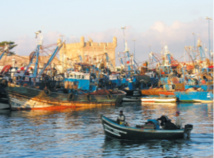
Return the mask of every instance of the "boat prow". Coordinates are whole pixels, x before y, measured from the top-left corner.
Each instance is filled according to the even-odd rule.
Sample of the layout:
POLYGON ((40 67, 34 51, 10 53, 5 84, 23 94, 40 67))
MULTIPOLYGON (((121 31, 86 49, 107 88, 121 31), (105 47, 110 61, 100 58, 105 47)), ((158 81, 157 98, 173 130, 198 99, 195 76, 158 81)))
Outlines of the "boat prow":
POLYGON ((6 103, 0 102, 0 110, 5 110, 10 109, 10 107, 9 103, 6 103))

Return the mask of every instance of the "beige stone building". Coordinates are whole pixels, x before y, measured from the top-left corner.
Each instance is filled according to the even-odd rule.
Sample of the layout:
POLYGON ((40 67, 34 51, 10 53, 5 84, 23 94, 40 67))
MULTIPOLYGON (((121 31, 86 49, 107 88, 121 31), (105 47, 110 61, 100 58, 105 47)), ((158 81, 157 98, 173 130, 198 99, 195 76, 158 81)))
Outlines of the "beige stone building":
MULTIPOLYGON (((76 43, 64 44, 59 53, 59 60, 56 56, 52 61, 51 66, 56 68, 59 72, 62 72, 66 69, 71 67, 71 63, 81 62, 80 61, 80 55, 82 58, 82 62, 86 63, 95 64, 97 63, 95 62, 103 62, 105 59, 105 53, 108 53, 109 59, 113 65, 114 67, 115 65, 115 49, 117 45, 117 39, 118 38, 114 37, 112 42, 106 43, 97 43, 90 40, 86 42, 85 41, 84 37, 81 37, 80 43, 76 43)), ((14 55, 10 56, 4 55, 2 59, 0 61, 0 71, 5 65, 9 65, 20 68, 20 67, 27 66, 29 63, 29 56, 24 56, 14 55)), ((39 68, 42 69, 45 63, 46 64, 47 63, 50 57, 50 55, 46 55, 48 56, 40 56, 39 59, 39 68)), ((32 64, 31 67, 34 67, 34 64, 32 64)))
POLYGON ((84 37, 81 37, 80 42, 78 43, 74 43, 64 44, 60 51, 60 60, 62 61, 64 69, 71 67, 72 64, 77 62, 81 62, 93 64, 96 64, 96 62, 105 62, 105 53, 108 53, 109 59, 113 66, 115 67, 115 49, 117 45, 117 38, 115 37, 113 37, 113 41, 108 43, 100 43, 94 42, 91 39, 87 41, 86 42, 84 37), (82 58, 82 62, 81 60, 82 58))

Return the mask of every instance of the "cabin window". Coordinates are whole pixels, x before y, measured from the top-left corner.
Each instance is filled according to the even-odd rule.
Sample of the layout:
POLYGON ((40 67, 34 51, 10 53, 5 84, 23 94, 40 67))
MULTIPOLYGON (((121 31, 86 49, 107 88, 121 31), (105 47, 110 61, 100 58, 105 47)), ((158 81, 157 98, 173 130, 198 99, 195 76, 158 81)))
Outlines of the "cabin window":
POLYGON ((84 79, 84 75, 82 75, 82 79, 84 79))
POLYGON ((85 79, 89 79, 89 75, 85 75, 84 77, 85 79))

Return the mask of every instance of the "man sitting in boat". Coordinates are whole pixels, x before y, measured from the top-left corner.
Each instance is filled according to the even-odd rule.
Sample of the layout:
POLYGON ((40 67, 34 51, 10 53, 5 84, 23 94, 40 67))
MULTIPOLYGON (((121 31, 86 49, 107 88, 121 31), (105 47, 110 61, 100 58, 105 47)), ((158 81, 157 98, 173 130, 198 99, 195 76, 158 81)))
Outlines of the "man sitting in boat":
POLYGON ((125 115, 124 115, 122 110, 121 109, 119 116, 117 118, 117 123, 121 125, 125 125, 125 115))
POLYGON ((160 119, 161 123, 162 124, 160 124, 163 129, 171 130, 176 129, 178 129, 176 125, 173 123, 171 121, 167 116, 163 115, 161 117, 157 119, 159 121, 160 119))
POLYGON ((180 112, 178 110, 176 113, 176 120, 175 124, 178 129, 181 129, 182 127, 182 120, 180 114, 180 112))

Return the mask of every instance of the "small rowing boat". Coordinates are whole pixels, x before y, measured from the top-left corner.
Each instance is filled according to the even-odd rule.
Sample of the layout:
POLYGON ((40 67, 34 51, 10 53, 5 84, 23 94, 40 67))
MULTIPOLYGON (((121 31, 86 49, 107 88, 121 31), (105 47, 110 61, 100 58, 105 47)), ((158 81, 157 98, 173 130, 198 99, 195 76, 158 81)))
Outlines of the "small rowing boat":
POLYGON ((102 124, 104 129, 105 135, 109 137, 120 139, 133 140, 137 140, 137 141, 149 139, 176 139, 188 137, 190 136, 190 133, 193 128, 193 125, 189 124, 185 125, 185 128, 181 129, 167 129, 169 130, 164 129, 160 129, 159 126, 152 125, 148 125, 132 127, 124 125, 120 125, 115 121, 102 115, 101 116, 102 124))

